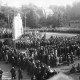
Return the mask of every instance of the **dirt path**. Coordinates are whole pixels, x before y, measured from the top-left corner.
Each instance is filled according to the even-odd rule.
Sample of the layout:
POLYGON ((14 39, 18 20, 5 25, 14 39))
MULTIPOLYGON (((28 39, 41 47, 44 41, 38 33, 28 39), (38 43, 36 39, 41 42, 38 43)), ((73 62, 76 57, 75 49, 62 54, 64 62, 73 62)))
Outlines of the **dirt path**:
MULTIPOLYGON (((11 76, 10 72, 11 66, 10 64, 5 64, 2 60, 0 63, 0 67, 3 71, 3 73, 2 80, 11 80, 11 76)), ((30 80, 30 76, 28 76, 26 71, 24 71, 23 74, 23 80, 30 80)), ((18 73, 17 76, 16 80, 18 80, 18 73)), ((17 66, 16 69, 17 70, 18 70, 17 66)))

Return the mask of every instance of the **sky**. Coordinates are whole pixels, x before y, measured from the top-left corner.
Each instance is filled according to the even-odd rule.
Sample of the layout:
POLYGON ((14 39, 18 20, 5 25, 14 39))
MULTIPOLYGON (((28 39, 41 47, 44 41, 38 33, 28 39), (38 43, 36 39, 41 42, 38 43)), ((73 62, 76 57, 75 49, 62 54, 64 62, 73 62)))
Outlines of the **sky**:
POLYGON ((72 5, 72 3, 76 1, 76 2, 79 1, 80 1, 80 0, 0 0, 2 3, 2 5, 8 5, 9 6, 18 8, 25 4, 26 5, 31 4, 29 3, 34 4, 39 7, 46 8, 47 8, 51 5, 64 6, 68 5, 72 5))

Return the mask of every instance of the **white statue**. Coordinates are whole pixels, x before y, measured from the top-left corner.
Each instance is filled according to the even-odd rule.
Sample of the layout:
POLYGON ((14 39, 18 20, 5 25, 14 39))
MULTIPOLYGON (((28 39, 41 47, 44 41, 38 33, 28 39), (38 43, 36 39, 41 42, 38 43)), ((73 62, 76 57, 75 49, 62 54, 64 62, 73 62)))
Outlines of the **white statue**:
POLYGON ((18 12, 17 16, 14 17, 13 22, 13 40, 17 40, 23 33, 23 29, 22 20, 20 14, 18 12))

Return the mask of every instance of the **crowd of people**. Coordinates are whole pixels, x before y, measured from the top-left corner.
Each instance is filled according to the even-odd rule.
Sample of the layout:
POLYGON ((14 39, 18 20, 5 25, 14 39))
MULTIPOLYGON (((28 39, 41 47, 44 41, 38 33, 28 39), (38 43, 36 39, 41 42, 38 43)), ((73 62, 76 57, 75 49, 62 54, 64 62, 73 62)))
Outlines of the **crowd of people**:
MULTIPOLYGON (((41 60, 37 60, 37 59, 32 57, 32 55, 28 53, 29 54, 20 53, 22 52, 18 51, 17 50, 7 46, 8 45, 4 45, 1 41, 0 43, 0 60, 6 61, 4 62, 7 63, 11 63, 12 67, 12 69, 10 71, 12 75, 11 78, 12 76, 12 80, 16 78, 16 71, 14 67, 14 66, 18 66, 21 70, 25 70, 26 69, 28 73, 28 75, 32 75, 32 78, 30 79, 34 80, 32 79, 36 80, 34 78, 34 75, 36 79, 39 80, 43 80, 48 78, 53 75, 57 74, 56 70, 55 72, 55 69, 53 73, 50 69, 50 66, 48 66, 40 61, 41 60)), ((19 80, 21 80, 22 76, 21 78, 22 74, 19 78, 19 80)))
POLYGON ((29 75, 33 76, 31 78, 31 80, 45 80, 54 75, 58 73, 56 70, 52 71, 50 67, 55 67, 62 64, 66 64, 65 63, 69 65, 71 63, 73 63, 76 56, 79 58, 80 56, 80 36, 78 35, 79 36, 71 37, 52 37, 52 36, 48 39, 42 38, 44 39, 34 41, 30 44, 26 44, 22 42, 20 44, 20 41, 17 45, 18 49, 21 49, 22 47, 25 48, 22 46, 26 45, 25 50, 26 48, 26 52, 24 53, 20 52, 19 50, 15 49, 3 44, 4 43, 0 42, 0 60, 4 60, 6 64, 7 63, 11 63, 12 65, 12 67, 17 66, 23 70, 25 70, 26 69, 28 73, 28 75, 29 75))
POLYGON ((10 29, 0 28, 0 39, 7 38, 12 38, 12 33, 10 29))
POLYGON ((19 49, 26 49, 26 51, 28 54, 29 52, 31 56, 35 56, 36 54, 36 59, 37 59, 44 63, 53 67, 61 63, 67 63, 67 64, 75 62, 74 61, 74 57, 75 55, 78 56, 79 59, 80 53, 79 55, 80 51, 80 41, 79 43, 80 37, 78 36, 75 37, 52 37, 48 39, 43 39, 35 41, 34 40, 31 44, 27 44, 24 42, 17 42, 16 44, 16 48, 19 49))

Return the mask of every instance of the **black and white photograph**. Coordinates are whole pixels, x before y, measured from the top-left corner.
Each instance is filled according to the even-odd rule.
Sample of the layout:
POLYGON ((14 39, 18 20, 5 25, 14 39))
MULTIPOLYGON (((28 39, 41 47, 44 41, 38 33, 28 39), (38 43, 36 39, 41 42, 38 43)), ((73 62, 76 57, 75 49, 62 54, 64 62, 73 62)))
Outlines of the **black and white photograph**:
POLYGON ((0 80, 80 80, 80 0, 0 0, 0 80))

